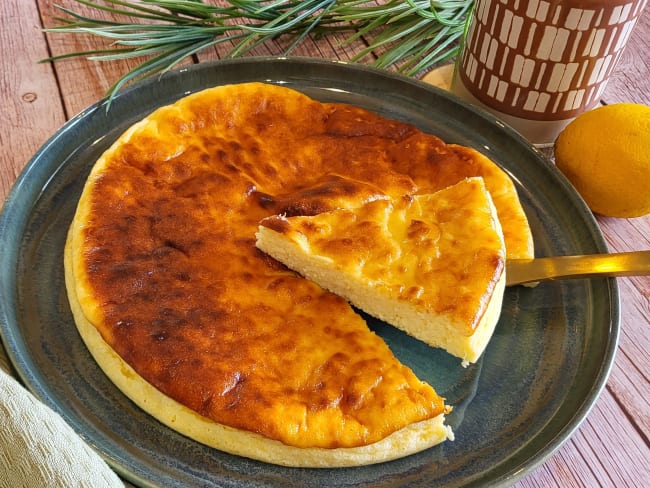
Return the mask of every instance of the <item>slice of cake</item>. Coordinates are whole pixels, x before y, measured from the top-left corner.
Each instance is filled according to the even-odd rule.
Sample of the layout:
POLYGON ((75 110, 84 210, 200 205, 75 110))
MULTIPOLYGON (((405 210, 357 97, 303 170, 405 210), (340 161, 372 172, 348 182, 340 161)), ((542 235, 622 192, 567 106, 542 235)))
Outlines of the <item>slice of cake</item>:
POLYGON ((313 216, 288 217, 278 215, 262 219, 257 234, 257 247, 295 271, 326 289, 349 300, 353 305, 434 347, 439 347, 462 359, 464 364, 476 361, 487 346, 499 317, 505 284, 505 248, 501 227, 489 193, 481 177, 472 177, 433 194, 405 196, 396 200, 377 200, 353 209, 339 209, 313 216))

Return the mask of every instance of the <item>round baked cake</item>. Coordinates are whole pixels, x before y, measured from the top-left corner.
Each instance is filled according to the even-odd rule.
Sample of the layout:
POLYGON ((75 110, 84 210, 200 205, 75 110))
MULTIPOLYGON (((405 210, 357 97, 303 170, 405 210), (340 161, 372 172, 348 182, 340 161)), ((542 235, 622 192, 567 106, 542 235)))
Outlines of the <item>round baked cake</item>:
POLYGON ((66 286, 77 328, 96 361, 110 378, 134 402, 168 426, 196 440, 228 452, 282 465, 325 467, 370 464, 411 454, 453 437, 443 418, 450 409, 436 392, 399 361, 345 300, 296 274, 255 247, 255 236, 260 220, 272 215, 313 215, 338 208, 355 208, 374 199, 435 192, 467 177, 482 176, 499 215, 508 257, 532 257, 532 236, 512 182, 499 167, 473 149, 446 144, 408 124, 390 120, 350 105, 317 102, 294 90, 264 83, 248 83, 209 88, 159 109, 127 130, 97 161, 88 178, 71 225, 65 251, 66 286))

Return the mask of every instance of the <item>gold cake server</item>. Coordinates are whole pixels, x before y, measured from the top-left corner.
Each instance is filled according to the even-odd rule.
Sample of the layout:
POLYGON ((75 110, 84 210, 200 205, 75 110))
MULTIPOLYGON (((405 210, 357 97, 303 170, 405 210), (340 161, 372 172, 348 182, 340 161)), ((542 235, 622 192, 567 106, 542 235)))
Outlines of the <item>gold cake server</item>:
POLYGON ((603 276, 610 277, 650 275, 650 250, 619 253, 548 257, 532 259, 506 260, 506 285, 531 284, 545 280, 594 277, 603 276))

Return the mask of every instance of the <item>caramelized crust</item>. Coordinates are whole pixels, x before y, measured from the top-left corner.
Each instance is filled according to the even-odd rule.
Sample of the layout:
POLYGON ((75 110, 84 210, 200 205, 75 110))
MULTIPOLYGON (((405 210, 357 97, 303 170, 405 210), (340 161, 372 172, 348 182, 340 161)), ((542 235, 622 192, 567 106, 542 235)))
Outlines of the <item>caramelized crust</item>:
MULTIPOLYGON (((293 446, 339 447, 367 445, 415 422, 433 418, 446 411, 442 399, 404 367, 343 300, 294 274, 255 248, 255 233, 259 220, 275 213, 310 214, 419 191, 431 191, 468 176, 484 175, 488 188, 496 190, 495 204, 507 214, 523 215, 509 178, 492 163, 450 146, 411 127, 347 105, 319 103, 286 88, 254 83, 219 87, 192 95, 157 111, 127 131, 96 163, 82 195, 69 237, 71 282, 81 313, 99 332, 104 341, 144 379, 166 395, 215 422, 259 434, 293 446)), ((519 217, 512 219, 513 235, 528 235, 519 217)))

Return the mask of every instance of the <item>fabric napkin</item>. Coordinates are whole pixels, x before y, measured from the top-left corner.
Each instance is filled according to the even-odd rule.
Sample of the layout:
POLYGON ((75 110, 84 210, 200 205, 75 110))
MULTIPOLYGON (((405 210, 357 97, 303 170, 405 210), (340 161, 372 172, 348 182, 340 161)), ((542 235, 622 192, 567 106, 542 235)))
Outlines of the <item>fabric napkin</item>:
POLYGON ((65 488, 82 487, 87 488, 124 487, 125 485, 96 452, 64 421, 62 417, 37 399, 13 377, 3 348, 0 343, 0 488, 11 488, 58 487, 65 488))

